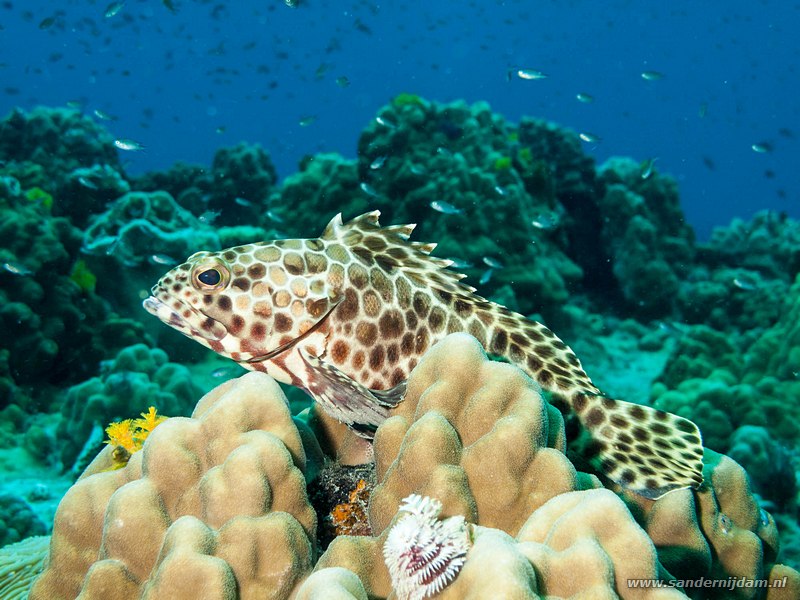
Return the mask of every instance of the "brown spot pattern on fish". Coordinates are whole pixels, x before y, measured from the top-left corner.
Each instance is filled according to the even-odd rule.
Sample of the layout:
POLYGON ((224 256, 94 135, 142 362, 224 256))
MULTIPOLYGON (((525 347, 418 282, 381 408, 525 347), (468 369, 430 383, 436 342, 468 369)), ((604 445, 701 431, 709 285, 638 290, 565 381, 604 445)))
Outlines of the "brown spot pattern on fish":
POLYGON ((247 367, 267 372, 281 381, 304 388, 328 412, 367 437, 388 416, 387 410, 401 400, 405 380, 425 350, 451 332, 469 332, 491 353, 500 354, 525 371, 549 393, 553 404, 574 414, 592 439, 584 448, 585 457, 609 478, 647 497, 656 498, 673 489, 698 486, 702 480, 702 446, 699 432, 692 422, 667 413, 601 396, 574 354, 550 329, 476 295, 473 288, 460 282, 464 276, 446 269, 450 261, 429 256, 435 245, 407 241, 414 225, 379 226, 376 210, 344 223, 337 214, 318 239, 268 241, 215 252, 199 252, 165 275, 154 288, 144 307, 177 330, 247 367))

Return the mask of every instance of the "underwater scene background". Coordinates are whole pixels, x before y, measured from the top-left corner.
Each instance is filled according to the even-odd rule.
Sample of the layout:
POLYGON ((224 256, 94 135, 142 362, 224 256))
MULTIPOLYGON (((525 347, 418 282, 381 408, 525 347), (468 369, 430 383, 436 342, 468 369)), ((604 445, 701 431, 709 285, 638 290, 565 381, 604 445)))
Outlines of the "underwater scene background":
POLYGON ((800 229, 796 85, 800 4, 768 1, 701 6, 691 2, 437 2, 212 1, 28 2, 0 1, 0 573, 0 598, 25 598, 36 576, 31 598, 222 598, 555 597, 797 598, 800 590, 800 526, 797 512, 800 427, 800 229), (702 486, 647 500, 606 478, 582 457, 583 436, 520 371, 487 358, 472 339, 456 335, 432 347, 412 373, 405 399, 376 435, 373 460, 358 437, 327 419, 301 391, 246 371, 148 315, 141 303, 161 276, 193 254, 268 240, 317 237, 338 212, 346 221, 376 209, 384 226, 416 222, 413 240, 428 242, 484 297, 545 324, 571 347, 602 394, 680 415, 698 424, 705 448, 702 486), (428 551, 444 558, 431 567, 428 551))

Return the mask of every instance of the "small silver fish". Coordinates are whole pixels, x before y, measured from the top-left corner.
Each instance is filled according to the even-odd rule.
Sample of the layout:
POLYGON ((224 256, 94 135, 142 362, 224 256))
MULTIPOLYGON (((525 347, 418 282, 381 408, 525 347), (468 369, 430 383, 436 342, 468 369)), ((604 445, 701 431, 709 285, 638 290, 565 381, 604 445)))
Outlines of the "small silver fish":
POLYGON ((484 285, 490 281, 493 273, 493 269, 489 267, 482 275, 479 281, 479 285, 484 285))
POLYGON ((539 80, 548 78, 548 75, 543 72, 539 70, 533 69, 522 68, 520 69, 512 70, 512 73, 521 79, 526 80, 539 80))
POLYGON ((231 367, 220 367, 215 369, 210 373, 211 377, 215 378, 221 378, 225 377, 226 378, 231 376, 235 373, 235 369, 231 367))
POLYGON ((463 210, 445 201, 434 200, 429 203, 430 207, 434 210, 441 213, 451 215, 462 214, 463 210))
POLYGON ((587 143, 597 143, 601 141, 601 138, 595 134, 587 132, 581 132, 578 137, 583 141, 587 143))
POLYGON ((657 81, 663 79, 664 75, 661 72, 650 70, 641 73, 641 77, 647 81, 657 81))
POLYGON ((297 8, 299 4, 299 0, 284 0, 286 6, 290 7, 291 8, 297 8))
POLYGON ((594 102, 594 97, 589 94, 585 93, 577 93, 576 98, 579 102, 584 103, 590 103, 594 102))
POLYGON ((493 269, 500 269, 504 268, 504 264, 497 259, 489 256, 484 256, 482 260, 484 264, 493 269))
POLYGON ((118 149, 126 151, 141 151, 145 149, 144 145, 134 140, 122 138, 114 140, 114 144, 118 149))
POLYGON ((351 84, 350 83, 349 79, 345 76, 340 76, 335 79, 335 83, 341 88, 345 88, 349 86, 351 84))
POLYGON ((271 220, 277 223, 281 224, 285 222, 285 219, 279 215, 274 211, 270 209, 266 212, 266 216, 271 220))
POLYGON ((372 187, 369 183, 365 182, 361 182, 359 187, 360 187, 362 191, 368 195, 376 198, 381 196, 379 192, 372 187))
POLYGON ((772 149, 772 145, 766 142, 762 142, 760 143, 756 143, 751 145, 751 149, 755 152, 761 154, 769 153, 772 149))
POLYGON ((77 179, 78 183, 82 186, 89 189, 96 190, 98 189, 98 186, 92 181, 88 178, 84 176, 79 176, 77 179))
POLYGON ((123 8, 126 2, 122 1, 116 1, 118 2, 113 2, 108 5, 104 12, 104 17, 109 18, 113 17, 119 13, 123 8))
POLYGON ((462 259, 454 258, 448 258, 451 262, 450 266, 456 269, 469 269, 473 267, 473 263, 462 259))
POLYGON ((298 123, 302 127, 307 127, 311 125, 319 118, 315 115, 307 115, 300 118, 298 123))
POLYGON ((546 211, 536 215, 531 221, 531 225, 537 229, 546 230, 552 230, 560 223, 560 215, 554 211, 546 211))
POLYGON ((3 265, 4 270, 14 275, 19 276, 28 276, 33 274, 33 271, 24 266, 23 264, 15 261, 11 261, 7 262, 4 262, 3 265))
POLYGON ((253 203, 250 201, 246 199, 240 197, 236 197, 234 201, 237 205, 244 207, 251 207, 253 203))
POLYGON ((732 280, 733 285, 738 288, 745 291, 753 291, 758 288, 754 281, 747 277, 742 276, 736 277, 732 280))
POLYGON ((151 264, 166 265, 170 265, 178 263, 175 259, 167 255, 161 254, 154 254, 149 257, 149 261, 151 264))
POLYGON ((378 124, 388 128, 396 128, 397 126, 394 122, 387 118, 380 116, 379 116, 375 118, 375 120, 378 124))
POLYGON ((411 164, 409 168, 409 170, 413 173, 417 175, 422 175, 426 172, 425 168, 419 165, 415 164, 411 164))
POLYGON ((640 173, 642 179, 647 179, 653 174, 655 162, 659 159, 656 157, 647 159, 641 164, 641 175, 640 173))
POLYGON ((370 164, 370 169, 375 170, 382 168, 384 164, 388 157, 386 155, 382 155, 375 158, 370 164))
POLYGON ((99 119, 105 121, 113 121, 117 118, 113 116, 98 109, 94 109, 93 114, 99 119))
POLYGON ((207 210, 201 214, 198 218, 199 221, 207 225, 211 225, 220 215, 222 211, 214 210, 207 210))
POLYGON ((117 236, 116 237, 108 238, 109 244, 105 252, 106 255, 109 256, 113 255, 121 243, 121 237, 117 236))

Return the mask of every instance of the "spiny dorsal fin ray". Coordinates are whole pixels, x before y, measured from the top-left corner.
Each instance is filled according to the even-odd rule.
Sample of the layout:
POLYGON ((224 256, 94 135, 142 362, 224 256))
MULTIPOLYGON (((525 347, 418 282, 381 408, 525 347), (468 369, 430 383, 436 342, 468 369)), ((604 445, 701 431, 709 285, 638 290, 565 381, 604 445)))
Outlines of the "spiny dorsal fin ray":
POLYGON ((402 269, 411 278, 426 286, 451 293, 471 296, 480 302, 484 299, 472 296, 474 288, 459 282, 466 275, 445 269, 453 262, 449 260, 428 256, 435 247, 435 243, 412 242, 406 241, 416 225, 410 224, 381 227, 379 221, 380 211, 376 210, 361 215, 346 223, 342 223, 341 214, 337 214, 330 222, 321 235, 321 239, 331 241, 336 240, 356 250, 356 254, 366 260, 370 258, 385 267, 402 269))
POLYGON ((702 440, 697 426, 686 419, 652 408, 604 397, 592 382, 571 349, 543 324, 527 319, 500 306, 488 302, 476 305, 477 310, 487 315, 486 321, 493 321, 485 345, 487 351, 507 358, 537 381, 551 396, 552 404, 564 405, 575 415, 590 438, 580 455, 586 458, 601 472, 624 487, 646 497, 655 499, 674 489, 698 487, 702 480, 702 440))

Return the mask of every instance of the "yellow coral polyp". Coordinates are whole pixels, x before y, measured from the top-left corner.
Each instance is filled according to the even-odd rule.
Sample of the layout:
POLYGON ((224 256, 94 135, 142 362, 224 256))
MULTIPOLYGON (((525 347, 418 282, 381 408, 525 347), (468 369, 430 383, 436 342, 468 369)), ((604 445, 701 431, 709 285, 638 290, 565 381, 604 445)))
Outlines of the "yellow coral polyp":
POLYGON ((114 463, 114 468, 120 468, 126 464, 132 454, 142 449, 145 441, 151 432, 169 417, 158 415, 155 407, 150 406, 147 413, 140 413, 141 419, 128 419, 123 421, 111 423, 105 430, 109 439, 104 442, 112 446, 116 449, 111 456, 114 463))
POLYGON ((130 418, 124 421, 111 423, 106 429, 106 433, 109 439, 104 443, 114 446, 120 446, 131 452, 136 451, 136 443, 133 437, 133 422, 130 418))

